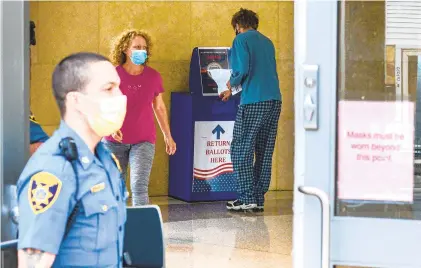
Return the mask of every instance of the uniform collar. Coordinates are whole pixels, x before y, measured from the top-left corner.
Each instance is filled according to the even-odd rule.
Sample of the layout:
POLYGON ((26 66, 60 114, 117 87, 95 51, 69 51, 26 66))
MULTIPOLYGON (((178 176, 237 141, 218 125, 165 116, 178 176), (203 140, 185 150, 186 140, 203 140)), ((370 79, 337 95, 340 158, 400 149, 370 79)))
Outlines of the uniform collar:
MULTIPOLYGON (((92 153, 87 145, 77 133, 71 128, 62 120, 61 121, 60 126, 58 130, 59 133, 61 138, 72 137, 78 149, 79 161, 83 168, 85 169, 89 168, 92 163, 95 162, 99 165, 103 166, 102 165, 101 161, 98 161, 94 154, 92 153)), ((96 148, 96 150, 99 155, 102 154, 105 149, 103 144, 100 141, 96 148)))

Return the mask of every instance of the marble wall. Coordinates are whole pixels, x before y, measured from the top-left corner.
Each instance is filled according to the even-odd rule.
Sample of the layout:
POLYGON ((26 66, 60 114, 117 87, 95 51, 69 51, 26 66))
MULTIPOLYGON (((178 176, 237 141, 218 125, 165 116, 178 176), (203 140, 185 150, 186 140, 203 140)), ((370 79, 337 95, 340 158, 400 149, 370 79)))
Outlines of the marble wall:
MULTIPOLYGON (((339 82, 345 79, 344 88, 340 89, 342 92, 341 96, 347 99, 359 99, 363 96, 367 99, 383 99, 384 95, 395 91, 388 91, 385 86, 386 74, 385 57, 386 53, 385 40, 385 1, 348 1, 344 3, 345 9, 343 13, 345 17, 344 29, 339 29, 342 36, 338 37, 343 40, 343 46, 339 51, 338 58, 341 69, 338 75, 339 82)), ((393 83, 393 78, 389 78, 393 83)))
MULTIPOLYGON (((230 1, 186 1, 166 2, 162 1, 116 2, 96 2, 92 1, 80 2, 62 2, 30 1, 30 18, 36 22, 37 45, 31 49, 32 60, 31 79, 31 109, 46 131, 51 134, 58 125, 60 119, 58 109, 55 104, 51 88, 51 77, 54 66, 66 55, 79 51, 98 52, 109 56, 111 39, 124 29, 132 27, 147 30, 153 38, 154 46, 149 64, 162 74, 165 88, 164 99, 169 109, 170 105, 170 92, 188 92, 188 83, 189 63, 192 49, 197 46, 230 46, 235 34, 230 26, 231 16, 241 7, 250 8, 260 15, 260 30, 274 42, 277 51, 278 69, 284 103, 279 128, 278 140, 273 161, 273 179, 270 189, 291 190, 293 186, 294 128, 293 86, 294 76, 293 43, 293 2, 283 1, 234 2, 230 1)), ((150 191, 151 195, 166 195, 168 187, 168 157, 165 153, 165 147, 159 128, 155 160, 151 176, 150 191)))

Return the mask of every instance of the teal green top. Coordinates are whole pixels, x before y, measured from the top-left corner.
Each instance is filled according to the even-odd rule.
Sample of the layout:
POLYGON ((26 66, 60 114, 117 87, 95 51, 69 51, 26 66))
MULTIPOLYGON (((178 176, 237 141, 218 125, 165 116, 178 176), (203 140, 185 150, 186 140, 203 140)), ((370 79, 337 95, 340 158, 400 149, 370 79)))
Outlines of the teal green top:
POLYGON ((231 87, 242 85, 241 100, 241 105, 261 102, 273 100, 282 100, 276 66, 275 49, 271 40, 256 30, 250 30, 240 34, 235 37, 230 53, 230 62, 232 73, 230 80, 231 87))

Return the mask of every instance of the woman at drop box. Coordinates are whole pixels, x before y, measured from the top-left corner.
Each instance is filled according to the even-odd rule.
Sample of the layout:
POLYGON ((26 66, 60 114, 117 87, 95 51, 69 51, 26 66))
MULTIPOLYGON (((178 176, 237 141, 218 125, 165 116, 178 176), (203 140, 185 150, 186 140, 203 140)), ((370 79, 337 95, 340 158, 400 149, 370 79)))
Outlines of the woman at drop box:
POLYGON ((121 80, 120 88, 123 94, 127 96, 127 111, 124 123, 119 133, 105 138, 105 142, 107 146, 116 156, 120 162, 124 178, 126 178, 127 172, 127 166, 130 165, 130 181, 132 196, 132 205, 136 206, 149 204, 148 188, 150 175, 155 151, 156 133, 154 114, 163 133, 166 145, 166 151, 169 155, 173 155, 176 150, 176 144, 171 135, 166 108, 162 96, 164 90, 162 82, 161 75, 155 70, 147 65, 152 45, 150 36, 144 32, 136 30, 130 30, 122 33, 115 41, 110 58, 115 66, 121 80))

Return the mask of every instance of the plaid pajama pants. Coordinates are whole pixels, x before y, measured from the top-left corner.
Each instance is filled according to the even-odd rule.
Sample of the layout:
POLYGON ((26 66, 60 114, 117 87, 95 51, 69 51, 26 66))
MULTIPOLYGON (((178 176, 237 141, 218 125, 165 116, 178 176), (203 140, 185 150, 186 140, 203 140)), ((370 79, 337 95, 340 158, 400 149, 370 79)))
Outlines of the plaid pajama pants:
POLYGON ((237 187, 238 199, 246 204, 256 204, 259 206, 264 206, 264 194, 268 191, 271 179, 272 161, 278 126, 278 121, 280 117, 282 102, 273 100, 258 103, 243 105, 240 106, 237 114, 233 132, 233 138, 231 148, 231 156, 234 168, 238 175, 237 182, 237 187))

